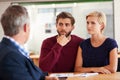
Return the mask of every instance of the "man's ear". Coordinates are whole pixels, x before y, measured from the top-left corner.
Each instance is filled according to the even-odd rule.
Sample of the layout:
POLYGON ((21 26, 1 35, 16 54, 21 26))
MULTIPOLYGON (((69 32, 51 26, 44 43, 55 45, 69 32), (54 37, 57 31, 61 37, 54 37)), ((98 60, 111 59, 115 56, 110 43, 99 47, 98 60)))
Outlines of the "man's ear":
POLYGON ((25 23, 23 28, 24 32, 27 32, 28 25, 26 24, 25 23))
POLYGON ((103 31, 105 27, 105 26, 102 22, 101 27, 102 32, 103 31))
POLYGON ((74 29, 74 25, 71 27, 73 27, 72 30, 74 29))

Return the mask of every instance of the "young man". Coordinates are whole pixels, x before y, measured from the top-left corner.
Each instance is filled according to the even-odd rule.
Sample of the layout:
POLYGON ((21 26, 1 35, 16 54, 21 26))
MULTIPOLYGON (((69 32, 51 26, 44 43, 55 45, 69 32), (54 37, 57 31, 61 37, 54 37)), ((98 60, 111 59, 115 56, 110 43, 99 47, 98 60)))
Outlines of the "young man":
POLYGON ((4 36, 0 44, 0 80, 57 80, 57 78, 52 77, 48 77, 47 74, 42 72, 39 68, 35 66, 31 60, 30 61, 29 55, 25 50, 23 47, 23 45, 27 42, 29 35, 30 30, 29 23, 29 18, 27 10, 24 7, 16 5, 12 5, 14 6, 9 6, 3 14, 1 18, 1 22, 4 33, 4 36))
POLYGON ((73 17, 70 13, 66 12, 61 12, 57 17, 56 22, 56 26, 58 34, 58 35, 48 38, 44 40, 42 45, 39 61, 39 66, 43 71, 54 72, 73 72, 74 70, 74 68, 76 57, 79 44, 83 41, 83 39, 77 36, 73 35, 71 35, 72 30, 74 29, 74 25, 75 21, 73 17))

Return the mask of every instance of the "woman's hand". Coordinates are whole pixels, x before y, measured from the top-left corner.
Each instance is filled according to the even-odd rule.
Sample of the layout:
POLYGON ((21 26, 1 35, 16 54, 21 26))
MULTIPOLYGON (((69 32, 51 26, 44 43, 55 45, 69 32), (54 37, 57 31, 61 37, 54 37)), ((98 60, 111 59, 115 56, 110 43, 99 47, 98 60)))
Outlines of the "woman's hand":
POLYGON ((103 74, 110 74, 111 72, 107 69, 103 67, 99 67, 101 68, 94 68, 93 67, 92 72, 97 72, 103 74))

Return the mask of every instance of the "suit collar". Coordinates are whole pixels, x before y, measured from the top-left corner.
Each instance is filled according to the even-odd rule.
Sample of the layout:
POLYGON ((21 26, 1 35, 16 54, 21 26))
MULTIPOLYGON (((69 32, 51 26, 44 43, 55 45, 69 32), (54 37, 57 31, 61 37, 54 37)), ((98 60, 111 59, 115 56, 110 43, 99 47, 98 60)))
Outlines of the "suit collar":
POLYGON ((20 53, 28 58, 29 58, 29 55, 28 50, 27 52, 24 48, 14 41, 10 40, 9 38, 3 37, 2 42, 4 44, 8 46, 9 47, 11 47, 19 51, 20 53))
POLYGON ((8 39, 4 37, 3 38, 1 42, 2 43, 6 44, 8 46, 15 47, 15 45, 8 39))

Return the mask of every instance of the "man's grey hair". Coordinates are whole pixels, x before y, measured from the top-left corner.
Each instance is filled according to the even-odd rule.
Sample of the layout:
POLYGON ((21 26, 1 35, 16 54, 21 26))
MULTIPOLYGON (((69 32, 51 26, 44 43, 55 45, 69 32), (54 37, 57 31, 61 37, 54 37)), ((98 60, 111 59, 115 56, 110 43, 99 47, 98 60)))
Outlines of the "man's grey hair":
POLYGON ((24 25, 28 23, 29 23, 29 18, 28 13, 25 7, 18 5, 12 5, 8 7, 2 15, 1 18, 1 22, 4 32, 5 35, 13 37, 11 36, 13 36, 17 34, 18 34, 20 29, 23 28, 24 25))

